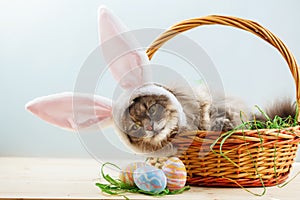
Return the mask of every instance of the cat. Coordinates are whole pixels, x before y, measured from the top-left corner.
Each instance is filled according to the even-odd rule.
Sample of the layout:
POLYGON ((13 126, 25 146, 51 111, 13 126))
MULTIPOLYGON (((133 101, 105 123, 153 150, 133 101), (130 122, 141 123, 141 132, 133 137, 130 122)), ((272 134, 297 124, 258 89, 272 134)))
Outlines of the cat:
POLYGON ((277 116, 284 119, 288 117, 296 118, 296 104, 289 99, 277 100, 272 105, 265 108, 265 114, 259 113, 252 113, 245 103, 234 97, 220 97, 213 101, 210 100, 208 91, 202 87, 194 89, 195 95, 176 88, 171 89, 158 84, 149 84, 136 90, 130 101, 132 103, 126 107, 121 118, 119 130, 120 134, 124 136, 122 140, 128 140, 127 143, 138 152, 153 152, 160 151, 165 155, 170 154, 176 154, 176 147, 173 146, 172 139, 177 135, 183 132, 196 130, 205 131, 210 131, 227 132, 241 125, 242 121, 256 120, 262 122, 267 122, 266 115, 272 120, 277 116), (147 89, 147 93, 143 92, 147 89), (164 151, 159 150, 165 148, 164 151))
POLYGON ((118 108, 119 111, 117 115, 121 116, 117 128, 124 141, 138 152, 146 153, 155 152, 165 148, 163 152, 165 154, 175 153, 176 150, 172 143, 172 139, 177 135, 186 131, 202 130, 215 131, 229 131, 241 123, 240 116, 241 109, 245 113, 247 109, 245 105, 234 98, 219 98, 212 102, 209 94, 204 87, 199 87, 191 91, 179 87, 169 88, 165 86, 157 84, 147 84, 139 88, 131 95, 130 104, 124 107, 125 109, 118 108))
MULTIPOLYGON (((112 45, 102 45, 103 55, 109 65, 109 68, 113 76, 124 91, 123 95, 114 102, 107 98, 96 95, 72 93, 61 93, 38 98, 31 101, 26 105, 26 109, 44 120, 62 128, 70 130, 78 130, 90 128, 102 128, 108 125, 114 125, 116 131, 123 142, 137 153, 141 153, 153 156, 168 156, 176 154, 177 150, 171 140, 178 135, 186 131, 202 130, 207 131, 228 131, 241 124, 241 112, 246 119, 252 115, 247 106, 236 98, 231 98, 211 95, 207 87, 198 87, 193 89, 176 86, 168 86, 150 82, 148 74, 143 66, 149 65, 149 60, 145 52, 137 51, 138 48, 136 39, 132 36, 122 35, 127 29, 118 18, 113 15, 108 9, 102 6, 99 10, 99 29, 101 45, 113 37, 112 45), (114 52, 120 48, 128 53, 123 55, 113 62, 108 62, 115 56, 114 52)), ((288 104, 284 104, 266 111, 272 117, 281 113, 295 115, 295 107, 288 104)), ((262 115, 257 114, 257 119, 265 120, 262 115)))

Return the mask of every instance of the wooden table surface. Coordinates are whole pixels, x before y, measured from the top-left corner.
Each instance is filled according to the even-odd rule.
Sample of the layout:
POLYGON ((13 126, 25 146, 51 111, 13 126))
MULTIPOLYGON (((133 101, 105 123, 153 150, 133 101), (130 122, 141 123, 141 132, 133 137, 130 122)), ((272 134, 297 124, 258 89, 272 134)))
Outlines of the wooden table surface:
MULTIPOLYGON (((101 164, 92 159, 68 159, 46 158, 26 158, 2 157, 0 160, 0 198, 7 199, 123 199, 123 197, 104 195, 94 184, 100 181, 99 170, 101 164)), ((189 199, 212 200, 233 200, 264 199, 273 200, 300 199, 300 175, 284 188, 272 187, 267 188, 266 194, 262 197, 257 197, 239 188, 216 188, 192 187, 191 190, 179 195, 169 195, 158 199, 189 199)), ((128 194, 129 199, 156 199, 153 197, 144 195, 128 194)), ((296 174, 300 169, 300 163, 295 163, 291 175, 296 174)), ((250 188, 250 190, 256 193, 261 193, 263 188, 250 188)), ((108 169, 107 173, 114 173, 114 171, 108 169)))

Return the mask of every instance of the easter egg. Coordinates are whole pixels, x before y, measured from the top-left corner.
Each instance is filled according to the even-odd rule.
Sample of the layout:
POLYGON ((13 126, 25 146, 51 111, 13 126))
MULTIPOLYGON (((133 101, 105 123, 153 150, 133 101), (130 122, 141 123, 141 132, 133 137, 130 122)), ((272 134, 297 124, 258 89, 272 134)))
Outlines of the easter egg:
POLYGON ((135 171, 133 175, 134 181, 137 187, 142 190, 145 191, 149 192, 158 193, 162 191, 166 188, 167 182, 166 176, 165 175, 163 171, 154 167, 150 166, 145 166, 137 169, 135 171))
POLYGON ((187 176, 187 174, 185 166, 181 160, 179 158, 175 157, 172 157, 167 160, 162 168, 162 169, 165 174, 167 178, 167 186, 170 191, 177 190, 178 190, 184 187, 186 182, 187 176))
POLYGON ((133 174, 136 169, 142 167, 146 165, 146 163, 140 162, 134 162, 129 164, 123 168, 122 169, 119 175, 120 180, 125 183, 130 184, 128 185, 134 186, 134 183, 133 174))

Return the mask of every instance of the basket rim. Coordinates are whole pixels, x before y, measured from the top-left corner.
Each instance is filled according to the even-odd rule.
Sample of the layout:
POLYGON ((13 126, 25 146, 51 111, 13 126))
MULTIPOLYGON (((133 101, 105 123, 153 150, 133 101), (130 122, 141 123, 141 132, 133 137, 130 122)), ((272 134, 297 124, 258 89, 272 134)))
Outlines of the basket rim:
MULTIPOLYGON (((189 30, 199 26, 208 25, 222 25, 229 26, 244 30, 249 32, 259 37, 277 49, 283 57, 287 63, 289 67, 291 73, 294 79, 294 82, 296 86, 296 100, 298 108, 300 108, 300 74, 298 66, 295 58, 291 51, 287 47, 279 38, 270 31, 262 26, 258 23, 250 20, 231 16, 215 15, 209 15, 203 17, 187 19, 175 24, 156 38, 148 48, 146 51, 147 57, 151 60, 156 51, 168 41, 177 35, 181 33, 189 30)), ((300 122, 300 113, 297 117, 298 124, 300 122)))

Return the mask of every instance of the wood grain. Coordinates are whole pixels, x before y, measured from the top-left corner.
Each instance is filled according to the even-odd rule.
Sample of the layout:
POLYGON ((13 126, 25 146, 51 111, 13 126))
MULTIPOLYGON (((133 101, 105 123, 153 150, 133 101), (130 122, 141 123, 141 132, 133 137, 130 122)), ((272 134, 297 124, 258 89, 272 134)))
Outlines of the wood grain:
MULTIPOLYGON (((100 181, 99 170, 101 164, 92 159, 74 159, 40 158, 25 158, 3 157, 0 160, 0 198, 3 199, 123 199, 122 197, 110 196, 101 193, 99 189, 94 184, 100 181)), ((217 188, 195 187, 181 195, 168 196, 158 199, 180 199, 223 200, 254 199, 282 200, 289 199, 297 199, 300 195, 300 176, 298 176, 287 186, 283 188, 271 187, 267 188, 267 192, 265 196, 260 198, 248 193, 241 189, 237 188, 217 188)), ((150 196, 128 194, 129 199, 156 199, 150 196)), ((295 163, 290 177, 300 170, 300 163, 295 163)), ((262 193, 262 188, 250 188, 251 192, 262 193)), ((116 174, 116 171, 108 169, 107 172, 111 174, 116 174)))

